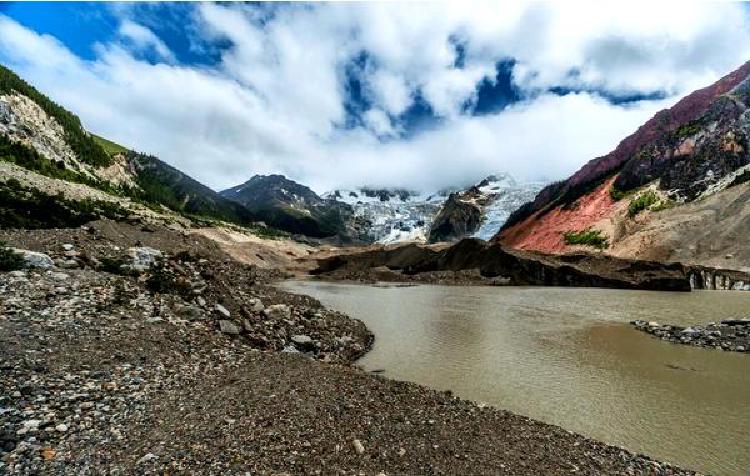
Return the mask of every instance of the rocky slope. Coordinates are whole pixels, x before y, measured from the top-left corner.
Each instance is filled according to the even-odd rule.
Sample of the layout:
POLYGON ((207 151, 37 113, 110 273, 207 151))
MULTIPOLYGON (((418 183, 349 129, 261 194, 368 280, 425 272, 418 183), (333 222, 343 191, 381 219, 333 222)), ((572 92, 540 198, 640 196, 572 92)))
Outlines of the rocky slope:
MULTIPOLYGON (((648 256, 660 259, 680 259, 697 263, 716 263, 740 236, 748 232, 748 208, 733 200, 725 210, 716 194, 737 186, 738 192, 726 192, 736 198, 744 196, 746 171, 750 163, 748 140, 750 129, 750 62, 710 86, 688 95, 671 108, 660 112, 623 141, 609 154, 591 161, 566 180, 546 187, 536 197, 513 214, 496 238, 507 245, 517 248, 549 252, 563 252, 573 249, 564 234, 592 229, 607 237, 609 253, 630 257, 648 256), (683 233, 684 239, 678 239, 667 226, 687 221, 704 227, 696 233, 683 233), (720 220, 700 216, 693 207, 707 199, 720 220), (668 241, 678 253, 651 252, 650 248, 659 246, 668 241), (635 234, 642 243, 633 243, 635 234)), ((733 267, 748 267, 750 262, 730 258, 733 267)))

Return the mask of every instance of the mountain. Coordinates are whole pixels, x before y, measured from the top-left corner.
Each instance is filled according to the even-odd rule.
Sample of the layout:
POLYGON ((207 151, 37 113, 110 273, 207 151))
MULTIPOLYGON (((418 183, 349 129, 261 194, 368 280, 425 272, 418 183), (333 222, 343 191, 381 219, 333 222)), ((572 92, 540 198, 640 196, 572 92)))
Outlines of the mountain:
POLYGON ((241 205, 261 219, 268 225, 294 233, 315 237, 348 236, 347 223, 351 220, 352 210, 347 204, 333 200, 322 198, 309 188, 280 175, 256 175, 243 184, 221 191, 221 196, 241 205))
POLYGON ((744 242, 750 228, 750 208, 748 201, 750 170, 749 138, 750 128, 750 62, 713 84, 690 94, 669 109, 661 111, 624 140, 609 154, 592 160, 567 179, 544 188, 536 197, 513 213, 495 239, 515 248, 560 253, 583 247, 596 247, 611 255, 648 259, 671 260, 744 268, 750 267, 750 252, 744 242))
POLYGON ((259 219, 245 208, 227 199, 185 174, 155 157, 138 153, 90 133, 84 129, 79 118, 53 102, 7 68, 0 66, 0 178, 4 179, 3 193, 0 197, 0 227, 19 226, 43 227, 76 224, 85 218, 95 218, 102 215, 121 218, 136 209, 167 210, 185 216, 222 220, 250 226, 259 219), (52 203, 55 207, 55 216, 49 211, 52 203))
POLYGON ((323 196, 329 199, 344 203, 352 208, 354 226, 363 241, 385 243, 393 243, 411 241, 425 241, 431 221, 445 201, 448 194, 444 191, 428 193, 399 189, 363 187, 353 190, 335 190, 323 196))
POLYGON ((536 183, 518 183, 509 174, 497 174, 486 178, 478 184, 463 190, 459 187, 425 192, 402 189, 391 189, 364 187, 352 190, 335 190, 323 196, 346 203, 353 208, 353 216, 359 220, 358 227, 359 233, 368 241, 386 244, 405 242, 430 242, 446 240, 456 240, 466 237, 491 238, 500 228, 505 219, 519 206, 533 197, 543 184, 536 183))

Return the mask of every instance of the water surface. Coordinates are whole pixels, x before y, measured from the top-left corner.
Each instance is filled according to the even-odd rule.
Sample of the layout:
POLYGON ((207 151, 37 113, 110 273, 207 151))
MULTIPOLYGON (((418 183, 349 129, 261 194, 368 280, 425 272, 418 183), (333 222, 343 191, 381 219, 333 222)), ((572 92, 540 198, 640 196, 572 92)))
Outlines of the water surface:
POLYGON ((327 306, 363 320, 376 336, 374 348, 359 363, 367 370, 383 369, 388 377, 420 383, 441 390, 449 389, 462 397, 491 404, 654 457, 713 474, 746 475, 750 472, 750 355, 702 349, 663 342, 631 328, 627 321, 641 319, 687 325, 725 318, 750 315, 750 293, 712 291, 676 293, 570 288, 522 287, 472 287, 379 285, 375 286, 292 281, 283 284, 287 290, 313 296, 327 306))

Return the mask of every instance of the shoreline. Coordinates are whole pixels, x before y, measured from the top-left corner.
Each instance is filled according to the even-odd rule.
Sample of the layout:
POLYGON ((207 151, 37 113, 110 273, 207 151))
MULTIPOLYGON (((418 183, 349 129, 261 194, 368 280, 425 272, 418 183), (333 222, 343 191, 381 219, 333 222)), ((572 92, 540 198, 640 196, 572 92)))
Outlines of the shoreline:
POLYGON ((397 381, 363 370, 354 364, 373 346, 375 336, 358 320, 329 309, 310 297, 276 289, 284 273, 249 268, 226 257, 209 243, 164 230, 145 232, 117 224, 111 231, 104 226, 93 236, 89 230, 18 231, 10 244, 80 261, 80 268, 0 273, 0 288, 4 297, 0 325, 3 406, 0 470, 12 474, 43 472, 61 474, 92 472, 275 474, 570 474, 697 474, 528 418, 466 400, 413 383, 397 381), (88 264, 103 252, 134 245, 159 247, 170 264, 161 269, 159 283, 154 283, 153 270, 135 277, 94 270, 88 264), (207 254, 198 260, 175 259, 181 246, 207 254), (70 241, 71 250, 59 246, 70 241))

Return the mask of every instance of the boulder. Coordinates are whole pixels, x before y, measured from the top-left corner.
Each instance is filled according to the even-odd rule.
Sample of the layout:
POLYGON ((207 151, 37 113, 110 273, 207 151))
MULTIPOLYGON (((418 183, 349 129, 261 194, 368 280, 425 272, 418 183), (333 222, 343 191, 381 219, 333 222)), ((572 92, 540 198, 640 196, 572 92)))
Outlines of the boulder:
POLYGON ((132 259, 130 266, 134 271, 146 271, 163 256, 163 252, 150 247, 142 246, 140 247, 132 247, 128 249, 128 254, 132 259))
POLYGON ((231 335, 240 335, 240 328, 234 322, 227 320, 219 320, 218 323, 220 332, 231 335))
POLYGON ((265 310, 265 307, 261 300, 256 298, 252 298, 247 301, 248 303, 248 307, 251 312, 261 312, 265 310))
POLYGON ((288 305, 280 304, 276 304, 267 307, 264 312, 268 316, 275 319, 289 319, 291 316, 291 309, 288 305))
POLYGON ((214 308, 217 313, 224 317, 229 318, 231 314, 230 311, 220 304, 216 304, 214 308))
POLYGON ((24 259, 26 267, 32 268, 49 269, 55 267, 54 263, 52 259, 49 255, 43 253, 31 251, 30 250, 14 249, 14 251, 22 255, 24 259))

